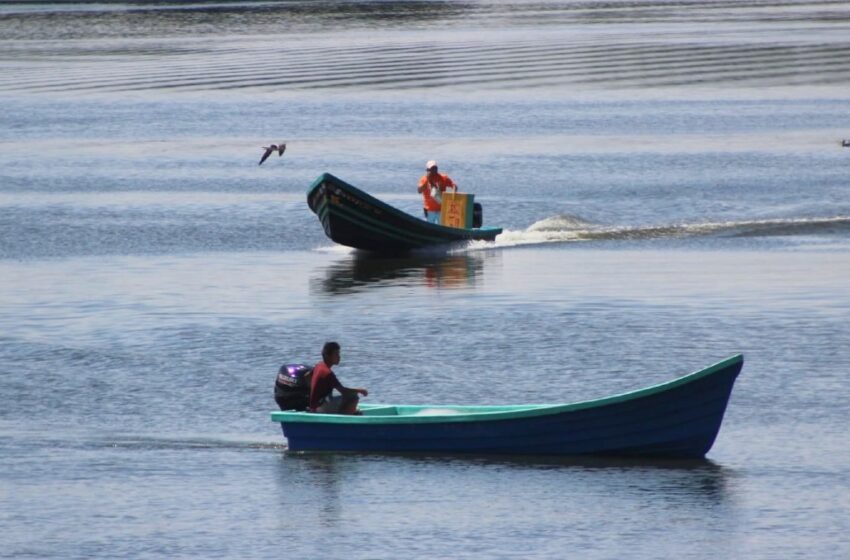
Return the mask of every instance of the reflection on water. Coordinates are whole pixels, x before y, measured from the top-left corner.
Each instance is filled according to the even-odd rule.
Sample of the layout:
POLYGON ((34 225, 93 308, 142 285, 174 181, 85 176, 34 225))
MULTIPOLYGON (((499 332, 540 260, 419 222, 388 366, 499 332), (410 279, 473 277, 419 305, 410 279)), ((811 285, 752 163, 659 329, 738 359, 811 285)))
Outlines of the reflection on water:
POLYGON ((507 467, 519 469, 552 469, 569 468, 623 470, 674 471, 701 473, 714 477, 723 475, 724 467, 707 458, 670 458, 623 456, 579 456, 479 454, 448 453, 384 452, 319 452, 291 451, 284 449, 285 458, 324 465, 339 461, 353 462, 390 461, 411 461, 415 463, 436 464, 451 466, 507 467))
MULTIPOLYGON (((591 475, 608 474, 623 478, 622 482, 629 491, 651 491, 660 497, 665 497, 671 500, 681 500, 689 504, 698 503, 721 503, 725 498, 729 470, 707 459, 668 459, 624 457, 600 457, 504 456, 488 456, 472 457, 454 456, 440 459, 447 464, 464 463, 483 467, 538 471, 555 470, 577 471, 591 475)), ((604 477, 596 483, 604 483, 611 480, 604 477)))
POLYGON ((309 501, 319 505, 320 513, 318 518, 323 526, 336 526, 341 516, 342 485, 343 487, 342 472, 346 467, 344 463, 344 457, 330 454, 308 455, 298 455, 289 453, 284 456, 284 460, 280 463, 282 468, 279 480, 279 485, 284 495, 288 497, 294 485, 311 487, 317 491, 317 495, 309 501), (292 459, 297 459, 298 463, 294 467, 292 459), (293 480, 294 473, 297 480, 293 480))
POLYGON ((643 494, 650 491, 658 502, 675 507, 714 506, 727 502, 729 470, 707 459, 681 460, 599 457, 503 456, 399 453, 307 453, 286 451, 282 456, 283 475, 280 480, 283 487, 288 488, 294 484, 293 477, 297 477, 299 485, 306 481, 312 486, 314 497, 324 508, 323 518, 330 524, 339 517, 341 504, 345 499, 349 480, 388 478, 386 472, 392 471, 404 479, 406 473, 445 481, 446 492, 467 477, 478 478, 481 485, 485 487, 494 476, 516 482, 515 492, 530 495, 547 491, 538 485, 543 480, 567 480, 592 493, 643 494))
POLYGON ((358 253, 348 259, 331 264, 325 271, 325 277, 312 285, 319 286, 322 292, 330 294, 346 294, 358 292, 370 287, 385 285, 393 286, 402 285, 424 285, 431 288, 444 289, 471 287, 475 285, 476 278, 483 273, 483 257, 479 255, 439 255, 392 257, 383 257, 358 253))

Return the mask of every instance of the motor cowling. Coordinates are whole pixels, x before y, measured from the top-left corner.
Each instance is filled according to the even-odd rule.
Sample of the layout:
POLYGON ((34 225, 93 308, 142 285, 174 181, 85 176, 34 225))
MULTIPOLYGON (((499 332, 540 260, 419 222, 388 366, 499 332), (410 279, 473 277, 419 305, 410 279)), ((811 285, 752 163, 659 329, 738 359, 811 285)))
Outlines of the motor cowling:
POLYGON ((313 367, 303 364, 284 364, 278 371, 275 382, 275 401, 282 410, 306 410, 309 404, 310 382, 313 367))

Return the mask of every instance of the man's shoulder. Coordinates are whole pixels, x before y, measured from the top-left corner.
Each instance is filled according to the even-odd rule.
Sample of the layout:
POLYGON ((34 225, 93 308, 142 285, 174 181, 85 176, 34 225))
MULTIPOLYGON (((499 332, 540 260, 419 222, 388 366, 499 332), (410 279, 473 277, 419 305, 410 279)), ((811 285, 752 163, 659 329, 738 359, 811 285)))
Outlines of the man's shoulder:
POLYGON ((313 371, 314 376, 326 375, 332 371, 330 369, 324 361, 320 361, 314 366, 313 371))

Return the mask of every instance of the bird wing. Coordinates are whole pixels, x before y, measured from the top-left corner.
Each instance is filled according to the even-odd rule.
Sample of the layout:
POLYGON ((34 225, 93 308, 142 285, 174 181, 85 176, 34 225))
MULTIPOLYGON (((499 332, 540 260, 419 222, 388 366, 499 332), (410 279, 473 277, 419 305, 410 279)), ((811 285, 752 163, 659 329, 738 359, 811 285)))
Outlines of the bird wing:
POLYGON ((259 165, 260 165, 269 157, 273 150, 273 148, 269 147, 264 149, 266 150, 265 151, 262 156, 258 164, 259 165))

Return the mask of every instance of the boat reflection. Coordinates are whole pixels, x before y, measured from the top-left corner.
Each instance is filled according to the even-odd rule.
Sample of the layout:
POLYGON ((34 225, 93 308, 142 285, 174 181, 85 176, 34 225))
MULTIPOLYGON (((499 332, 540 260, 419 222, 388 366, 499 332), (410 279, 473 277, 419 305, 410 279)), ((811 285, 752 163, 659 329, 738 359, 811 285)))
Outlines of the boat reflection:
POLYGON ((322 493, 322 498, 330 504, 338 504, 342 473, 358 471, 368 478, 385 471, 399 472, 410 469, 419 472, 435 472, 439 478, 451 479, 459 472, 468 472, 472 469, 486 477, 488 473, 498 472, 504 474, 526 473, 525 477, 543 473, 564 474, 584 488, 596 487, 606 492, 615 492, 622 496, 635 495, 650 495, 669 508, 700 509, 707 506, 715 507, 728 502, 730 470, 708 459, 668 459, 629 457, 583 456, 570 457, 400 453, 311 453, 286 451, 283 455, 291 479, 291 465, 303 466, 322 493))
POLYGON ((325 276, 320 282, 321 291, 330 294, 346 294, 355 293, 374 286, 424 285, 431 288, 442 289, 464 288, 474 286, 477 278, 482 274, 484 258, 480 255, 437 255, 394 257, 384 257, 357 253, 348 259, 334 263, 327 268, 325 276))
POLYGON ((317 503, 321 509, 320 524, 325 527, 338 526, 342 518, 343 477, 345 470, 345 458, 328 454, 303 455, 288 453, 280 458, 280 475, 277 480, 280 493, 280 505, 287 510, 295 510, 305 503, 317 503))

